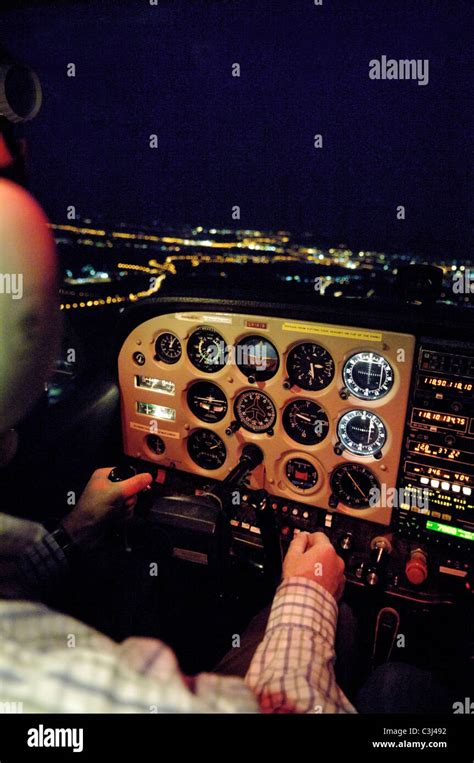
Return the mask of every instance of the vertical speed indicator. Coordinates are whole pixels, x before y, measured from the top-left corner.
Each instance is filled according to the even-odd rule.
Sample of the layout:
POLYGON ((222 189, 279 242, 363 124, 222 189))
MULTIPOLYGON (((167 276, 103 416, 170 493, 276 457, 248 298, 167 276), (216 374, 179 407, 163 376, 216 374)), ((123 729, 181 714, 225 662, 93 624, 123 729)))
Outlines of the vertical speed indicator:
POLYGON ((314 401, 305 399, 299 399, 291 402, 287 405, 283 413, 282 421, 285 430, 291 439, 298 443, 310 446, 317 444, 325 438, 329 429, 329 421, 327 416, 323 409, 314 401))

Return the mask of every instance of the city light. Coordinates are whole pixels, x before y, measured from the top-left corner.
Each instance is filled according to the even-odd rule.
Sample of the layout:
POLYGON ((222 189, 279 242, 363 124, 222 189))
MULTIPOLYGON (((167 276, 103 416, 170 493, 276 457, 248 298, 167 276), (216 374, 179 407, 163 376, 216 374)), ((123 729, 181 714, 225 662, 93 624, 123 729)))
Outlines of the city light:
MULTIPOLYGON (((343 244, 324 248, 318 242, 308 243, 311 234, 293 235, 286 231, 270 232, 209 228, 199 226, 166 232, 128 229, 123 223, 110 228, 65 224, 52 224, 59 251, 68 257, 62 292, 61 310, 79 310, 135 302, 157 294, 167 277, 177 277, 186 267, 198 270, 202 266, 219 266, 217 278, 227 279, 230 275, 223 268, 227 266, 256 265, 282 269, 275 273, 276 280, 294 284, 294 288, 305 284, 312 285, 317 277, 320 283, 317 291, 322 295, 336 297, 379 297, 380 282, 395 278, 400 267, 410 264, 423 264, 424 260, 410 253, 391 254, 365 249, 353 250, 343 244), (84 264, 84 255, 80 256, 81 267, 74 267, 74 254, 80 246, 88 249, 86 262, 95 264, 84 264), (297 272, 287 272, 290 266, 297 268, 297 272), (135 278, 136 287, 129 288, 135 278), (384 277, 376 284, 375 277, 384 277), (349 276, 341 276, 345 270, 349 276)), ((460 267, 454 257, 448 254, 435 264, 442 269, 448 281, 454 274, 469 268, 469 263, 460 267)), ((453 299, 450 289, 446 289, 447 299, 453 299)), ((465 296, 459 296, 458 302, 467 303, 465 296)))

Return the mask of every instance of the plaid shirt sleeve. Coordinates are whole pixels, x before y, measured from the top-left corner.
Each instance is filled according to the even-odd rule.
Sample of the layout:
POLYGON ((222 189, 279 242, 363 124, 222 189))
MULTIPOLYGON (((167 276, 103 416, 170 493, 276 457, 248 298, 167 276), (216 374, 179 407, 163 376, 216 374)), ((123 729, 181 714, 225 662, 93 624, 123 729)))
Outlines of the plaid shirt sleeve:
POLYGON ((259 712, 355 712, 336 684, 333 673, 334 639, 337 608, 332 597, 318 585, 297 577, 282 583, 276 595, 265 637, 255 656, 245 682, 241 679, 203 673, 193 678, 183 676, 173 651, 160 641, 146 638, 129 638, 119 645, 76 620, 34 602, 0 601, 0 705, 6 713, 7 707, 18 708, 12 712, 106 713, 259 712))
POLYGON ((334 598, 318 583, 299 577, 291 577, 282 582, 275 595, 264 639, 256 651, 245 680, 257 697, 262 712, 271 713, 355 713, 355 710, 336 683, 334 672, 335 651, 334 647, 338 608, 334 598))
POLYGON ((18 570, 20 578, 28 590, 40 593, 45 596, 52 591, 59 582, 63 582, 70 570, 68 561, 62 548, 56 541, 53 535, 46 532, 36 543, 26 550, 18 560, 18 570))

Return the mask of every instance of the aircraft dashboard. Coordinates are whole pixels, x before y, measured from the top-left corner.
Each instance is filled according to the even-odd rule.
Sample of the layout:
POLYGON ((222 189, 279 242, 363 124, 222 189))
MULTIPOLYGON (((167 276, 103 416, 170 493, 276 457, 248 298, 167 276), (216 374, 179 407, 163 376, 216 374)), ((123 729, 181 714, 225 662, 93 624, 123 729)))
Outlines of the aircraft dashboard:
POLYGON ((259 447, 263 457, 236 500, 231 525, 236 543, 250 555, 262 546, 253 497, 264 493, 273 509, 283 543, 299 531, 321 529, 328 534, 345 558, 349 581, 362 586, 383 585, 386 592, 420 602, 451 601, 469 590, 474 539, 474 354, 471 346, 453 338, 436 339, 414 330, 393 330, 393 321, 357 323, 357 315, 340 314, 341 321, 305 317, 302 310, 264 309, 203 303, 190 310, 184 301, 171 311, 162 308, 133 327, 124 340, 118 359, 124 453, 131 459, 158 466, 161 481, 175 474, 191 493, 205 492, 211 484, 227 479, 249 443, 259 447))

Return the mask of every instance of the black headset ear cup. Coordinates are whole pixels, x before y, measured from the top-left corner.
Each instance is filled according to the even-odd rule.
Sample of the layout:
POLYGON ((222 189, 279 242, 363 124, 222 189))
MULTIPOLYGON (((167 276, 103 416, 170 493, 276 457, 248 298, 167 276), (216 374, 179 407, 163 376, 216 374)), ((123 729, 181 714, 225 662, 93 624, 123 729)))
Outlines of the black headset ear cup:
POLYGON ((40 110, 42 102, 42 90, 39 78, 34 71, 25 65, 13 62, 2 62, 0 66, 0 115, 6 118, 11 123, 21 123, 33 119, 40 110))

